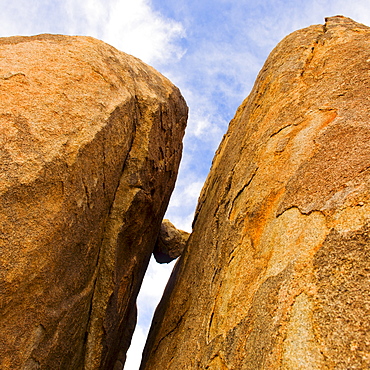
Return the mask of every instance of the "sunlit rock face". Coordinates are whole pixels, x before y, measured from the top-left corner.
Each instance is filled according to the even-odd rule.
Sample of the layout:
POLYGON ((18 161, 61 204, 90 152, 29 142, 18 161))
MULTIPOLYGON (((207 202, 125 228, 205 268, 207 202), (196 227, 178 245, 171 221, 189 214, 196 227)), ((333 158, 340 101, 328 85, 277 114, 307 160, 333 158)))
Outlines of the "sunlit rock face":
POLYGON ((155 243, 176 177, 182 150, 182 142, 187 116, 187 107, 177 88, 155 70, 133 57, 125 54, 102 42, 88 37, 71 37, 51 35, 31 37, 0 38, 0 276, 0 369, 110 369, 122 367, 136 318, 135 299, 155 243))
POLYGON ((347 18, 338 16, 327 19, 325 24, 312 26, 289 35, 273 50, 261 71, 251 93, 238 110, 215 156, 211 170, 201 194, 196 212, 193 230, 185 250, 176 266, 153 321, 141 368, 146 370, 169 369, 251 369, 370 369, 370 280, 369 266, 370 172, 370 29, 347 18))

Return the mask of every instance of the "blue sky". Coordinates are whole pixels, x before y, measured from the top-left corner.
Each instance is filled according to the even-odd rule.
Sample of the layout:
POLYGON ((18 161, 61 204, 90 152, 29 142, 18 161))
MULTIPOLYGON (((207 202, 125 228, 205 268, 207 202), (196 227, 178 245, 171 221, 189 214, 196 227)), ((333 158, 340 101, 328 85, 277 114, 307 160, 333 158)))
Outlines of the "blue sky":
MULTIPOLYGON (((27 35, 42 33, 59 33, 73 35, 88 35, 104 40, 119 49, 140 58, 161 72, 180 88, 190 108, 188 126, 184 142, 184 152, 177 184, 166 216, 178 227, 190 231, 193 214, 201 187, 208 173, 214 153, 237 108, 249 92, 259 71, 272 48, 285 36, 295 30, 314 24, 322 24, 325 17, 341 14, 370 26, 370 5, 368 0, 152 0, 1 0, 0 25, 0 36, 27 35)), ((163 266, 151 261, 138 302, 139 310, 139 322, 124 370, 138 370, 142 348, 152 313, 159 299, 173 264, 163 266)))

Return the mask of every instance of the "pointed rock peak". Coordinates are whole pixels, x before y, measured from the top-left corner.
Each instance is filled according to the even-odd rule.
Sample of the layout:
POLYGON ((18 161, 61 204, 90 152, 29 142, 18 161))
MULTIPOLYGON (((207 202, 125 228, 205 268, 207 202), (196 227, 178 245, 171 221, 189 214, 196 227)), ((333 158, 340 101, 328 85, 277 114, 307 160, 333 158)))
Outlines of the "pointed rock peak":
POLYGON ((342 27, 351 28, 355 27, 356 28, 363 28, 368 30, 368 27, 349 18, 342 15, 335 15, 337 16, 327 17, 325 19, 325 28, 328 29, 335 27, 341 26, 342 27))

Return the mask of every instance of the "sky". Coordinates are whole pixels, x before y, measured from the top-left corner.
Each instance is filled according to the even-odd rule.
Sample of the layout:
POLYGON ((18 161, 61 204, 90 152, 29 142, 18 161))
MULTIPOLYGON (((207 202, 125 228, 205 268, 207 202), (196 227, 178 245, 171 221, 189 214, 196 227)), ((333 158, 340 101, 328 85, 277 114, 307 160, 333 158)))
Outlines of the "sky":
MULTIPOLYGON (((110 44, 120 50, 138 57, 158 70, 179 87, 189 107, 189 120, 184 142, 184 149, 177 182, 166 216, 179 228, 190 232, 194 212, 200 191, 210 168, 213 156, 237 108, 248 94, 253 86, 256 77, 268 55, 280 40, 293 31, 315 24, 323 24, 325 16, 344 15, 370 26, 370 0, 157 0, 0 0, 0 36, 31 35, 46 33, 93 36, 110 44)), ((153 312, 159 300, 174 263, 166 265, 160 265, 151 260, 138 300, 139 318, 124 370, 138 370, 141 354, 153 312)))

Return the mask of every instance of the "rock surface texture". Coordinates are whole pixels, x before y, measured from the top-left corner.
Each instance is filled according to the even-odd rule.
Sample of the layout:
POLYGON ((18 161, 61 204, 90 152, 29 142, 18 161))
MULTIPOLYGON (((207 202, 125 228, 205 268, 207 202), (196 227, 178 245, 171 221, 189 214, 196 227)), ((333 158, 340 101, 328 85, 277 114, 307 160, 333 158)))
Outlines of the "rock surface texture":
POLYGON ((155 258, 158 263, 168 263, 179 257, 182 253, 186 245, 187 241, 189 237, 189 233, 185 231, 178 229, 166 218, 162 223, 157 241, 155 245, 153 253, 155 258))
POLYGON ((152 68, 100 41, 91 38, 49 35, 14 37, 0 39, 0 305, 0 369, 121 369, 136 318, 135 301, 141 281, 158 235, 160 226, 176 177, 182 149, 182 142, 187 116, 187 107, 177 88, 152 68))
POLYGON ((177 264, 155 316, 143 358, 142 370, 170 369, 249 370, 284 369, 370 369, 370 273, 369 269, 370 237, 370 28, 338 15, 327 19, 325 25, 312 26, 289 35, 273 50, 260 73, 251 93, 238 110, 215 156, 211 170, 199 200, 193 230, 185 250, 177 264))

